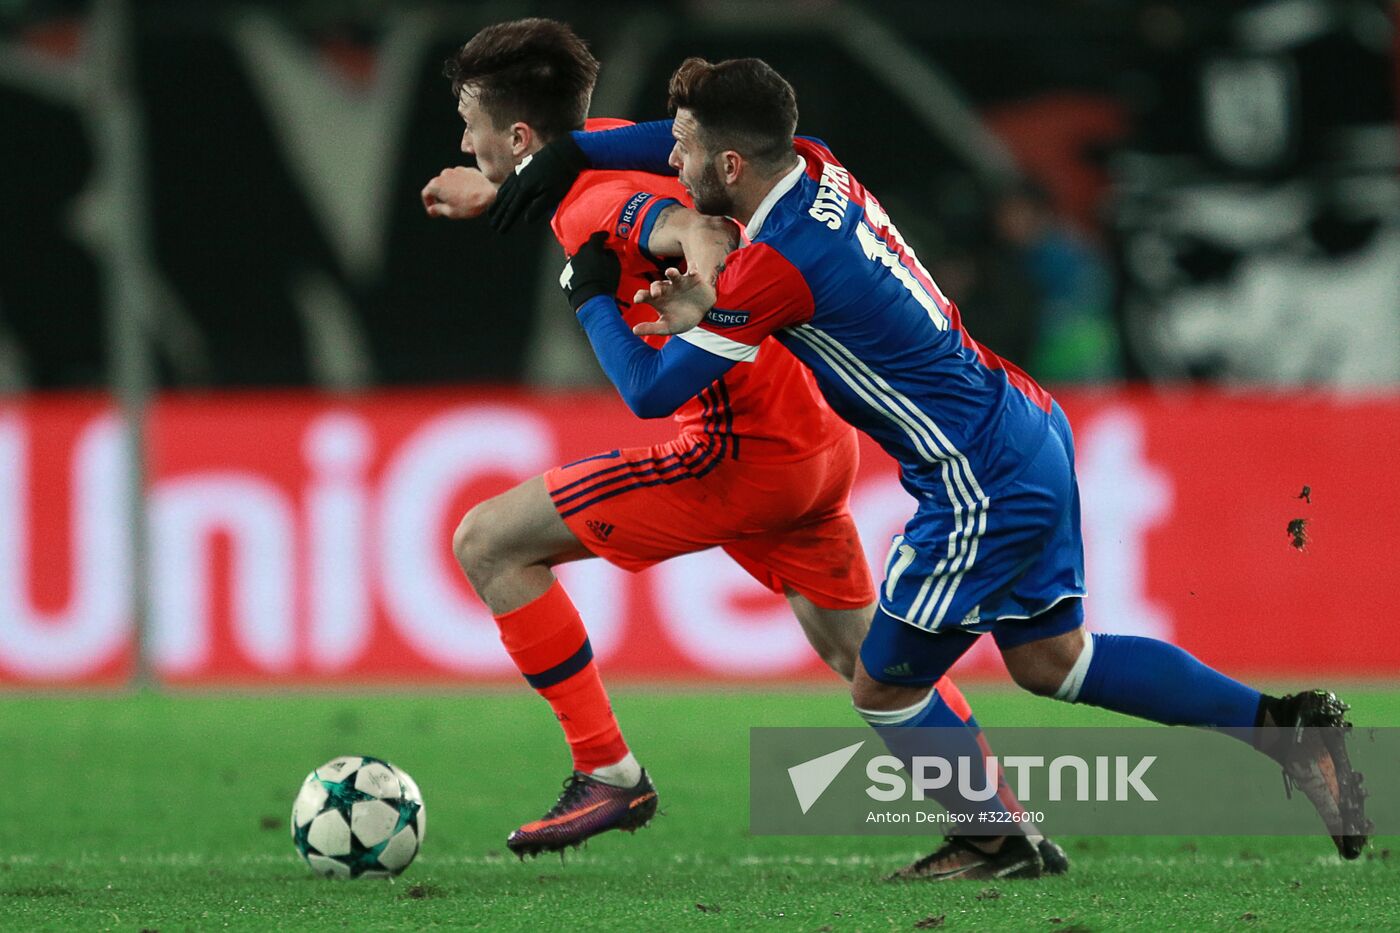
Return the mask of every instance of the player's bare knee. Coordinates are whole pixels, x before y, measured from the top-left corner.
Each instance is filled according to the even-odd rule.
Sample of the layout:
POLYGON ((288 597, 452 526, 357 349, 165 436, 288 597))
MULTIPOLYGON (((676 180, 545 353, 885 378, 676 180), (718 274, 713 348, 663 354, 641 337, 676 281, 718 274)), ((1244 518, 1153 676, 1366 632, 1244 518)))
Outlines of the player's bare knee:
POLYGON ((1014 682, 1031 693, 1054 698, 1060 694, 1066 681, 1077 668, 1085 642, 1081 631, 1077 630, 1067 634, 1029 643, 1003 652, 1003 659, 1014 682))
POLYGON ((473 586, 479 591, 494 574, 494 568, 499 565, 499 537, 493 533, 492 504, 489 500, 470 509, 459 523, 454 532, 452 545, 454 555, 473 586))
POLYGON ((1041 696, 1053 696, 1064 679, 1063 673, 1048 668, 1026 665, 1014 667, 1008 664, 1008 671, 1017 685, 1034 694, 1041 696))
POLYGON ((868 678, 862 678, 857 675, 853 680, 851 686, 852 705, 858 710, 872 710, 889 708, 888 691, 885 685, 873 681, 868 678))
POLYGON ((928 694, 929 687, 914 687, 882 683, 873 679, 857 659, 853 659, 853 675, 851 689, 852 704, 858 712, 885 711, 902 709, 906 708, 928 694))

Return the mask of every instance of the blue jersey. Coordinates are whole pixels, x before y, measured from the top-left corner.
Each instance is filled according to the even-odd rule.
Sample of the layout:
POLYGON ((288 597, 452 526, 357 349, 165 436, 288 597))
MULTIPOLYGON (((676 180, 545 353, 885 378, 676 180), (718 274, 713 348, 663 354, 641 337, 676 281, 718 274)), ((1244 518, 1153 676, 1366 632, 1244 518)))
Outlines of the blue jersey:
POLYGON ((753 216, 746 231, 753 242, 730 257, 717 286, 717 304, 698 328, 681 338, 717 354, 743 360, 770 333, 813 370, 825 396, 841 415, 877 440, 901 465, 904 485, 920 500, 933 500, 952 508, 976 509, 978 501, 1013 477, 1044 442, 1051 425, 1052 398, 1022 371, 977 345, 962 327, 957 307, 944 296, 880 206, 825 147, 810 139, 796 140, 802 162, 775 186, 753 216))
MULTIPOLYGON (((943 295, 879 204, 819 140, 797 138, 798 164, 773 187, 747 223, 748 244, 729 256, 716 285, 717 301, 698 327, 677 338, 731 365, 753 360, 764 339, 772 335, 811 369, 824 396, 839 415, 874 438, 899 463, 903 485, 918 501, 918 509, 889 552, 880 602, 887 613, 924 629, 1036 617, 1061 599, 1083 593, 1082 553, 1070 426, 1049 394, 1018 368, 979 346, 963 328, 957 307, 943 295)), ((715 376, 701 365, 696 381, 715 376)))

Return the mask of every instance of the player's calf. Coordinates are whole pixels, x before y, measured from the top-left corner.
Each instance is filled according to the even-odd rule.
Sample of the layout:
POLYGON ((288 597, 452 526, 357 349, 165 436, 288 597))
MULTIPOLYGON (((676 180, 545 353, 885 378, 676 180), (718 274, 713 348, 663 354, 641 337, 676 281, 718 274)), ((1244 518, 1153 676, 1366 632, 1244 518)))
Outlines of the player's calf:
POLYGON ((638 783, 641 770, 623 738, 592 653, 587 631, 575 605, 549 569, 554 563, 589 555, 555 511, 542 477, 536 477, 471 509, 458 528, 453 541, 455 554, 496 621, 503 646, 528 684, 550 704, 569 744, 575 770, 588 778, 631 788, 638 783))
POLYGON ((850 683, 854 680, 856 663, 861 644, 869 628, 875 608, 874 604, 856 609, 835 609, 818 606, 808 598, 790 589, 786 593, 786 597, 810 644, 824 662, 844 680, 850 683))

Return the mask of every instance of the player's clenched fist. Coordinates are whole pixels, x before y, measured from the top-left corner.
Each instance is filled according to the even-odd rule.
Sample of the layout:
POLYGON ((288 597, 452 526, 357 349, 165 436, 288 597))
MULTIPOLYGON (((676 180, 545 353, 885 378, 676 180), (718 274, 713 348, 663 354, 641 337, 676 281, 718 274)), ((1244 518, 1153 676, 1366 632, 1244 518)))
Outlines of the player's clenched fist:
POLYGON ((496 198, 496 186, 489 181, 479 169, 459 166, 446 169, 434 178, 422 189, 421 196, 426 213, 431 217, 442 217, 454 220, 475 218, 484 214, 496 198))
POLYGON ((607 234, 601 231, 593 234, 570 258, 560 277, 560 283, 575 313, 591 298, 601 296, 614 296, 619 285, 621 271, 619 258, 606 246, 607 234))

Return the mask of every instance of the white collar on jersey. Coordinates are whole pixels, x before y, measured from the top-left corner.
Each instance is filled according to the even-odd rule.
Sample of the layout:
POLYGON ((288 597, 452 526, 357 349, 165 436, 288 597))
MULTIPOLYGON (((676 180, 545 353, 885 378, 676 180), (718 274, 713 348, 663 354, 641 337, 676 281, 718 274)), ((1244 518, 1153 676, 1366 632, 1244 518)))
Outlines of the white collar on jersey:
POLYGON ((778 200, 790 191, 807 171, 806 159, 799 155, 797 165, 771 188, 755 211, 746 227, 746 234, 750 240, 756 239, 765 220, 778 200))

